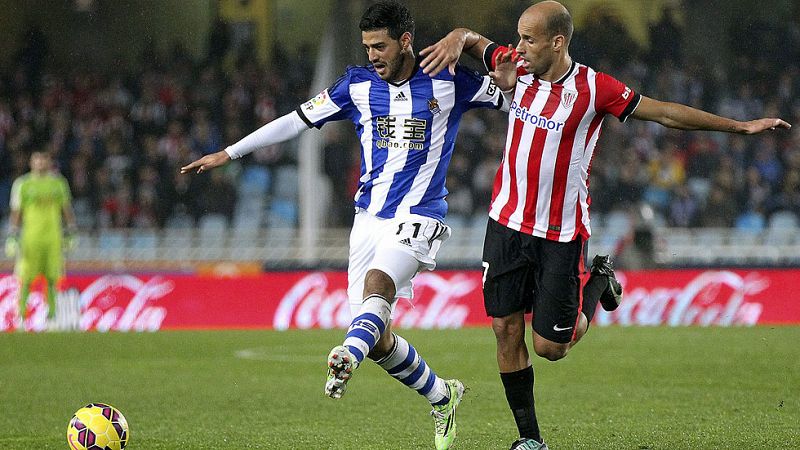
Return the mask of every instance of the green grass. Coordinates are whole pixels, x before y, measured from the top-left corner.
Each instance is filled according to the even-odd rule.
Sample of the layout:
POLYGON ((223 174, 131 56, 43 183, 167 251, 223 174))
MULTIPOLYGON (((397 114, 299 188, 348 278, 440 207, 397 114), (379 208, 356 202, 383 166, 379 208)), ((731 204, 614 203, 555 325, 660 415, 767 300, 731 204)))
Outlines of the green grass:
MULTIPOLYGON (((427 403, 371 363, 360 367, 344 399, 335 401, 322 396, 325 354, 342 339, 343 331, 277 331, 164 332, 152 334, 0 334, 0 449, 65 449, 65 427, 74 410, 94 400, 118 406, 126 416, 131 428, 130 450, 218 449, 403 449, 432 448, 433 426, 427 403)), ((555 363, 535 359, 537 412, 544 437, 552 449, 773 449, 800 448, 800 327, 752 328, 594 328, 566 359, 555 363)), ((488 328, 451 331, 402 331, 441 376, 461 378, 470 389, 460 409, 458 449, 505 449, 517 436, 496 370, 494 338, 488 328)))

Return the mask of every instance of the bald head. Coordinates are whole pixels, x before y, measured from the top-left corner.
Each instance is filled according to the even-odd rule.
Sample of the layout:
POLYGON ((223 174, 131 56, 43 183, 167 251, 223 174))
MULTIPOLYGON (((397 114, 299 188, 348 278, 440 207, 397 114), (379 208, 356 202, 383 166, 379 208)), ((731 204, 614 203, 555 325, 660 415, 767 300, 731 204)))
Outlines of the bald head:
POLYGON ((565 46, 568 46, 572 36, 573 30, 573 25, 572 18, 568 10, 559 2, 552 0, 545 0, 531 6, 524 11, 519 22, 525 21, 532 24, 540 25, 549 39, 557 35, 562 35, 565 39, 565 46))

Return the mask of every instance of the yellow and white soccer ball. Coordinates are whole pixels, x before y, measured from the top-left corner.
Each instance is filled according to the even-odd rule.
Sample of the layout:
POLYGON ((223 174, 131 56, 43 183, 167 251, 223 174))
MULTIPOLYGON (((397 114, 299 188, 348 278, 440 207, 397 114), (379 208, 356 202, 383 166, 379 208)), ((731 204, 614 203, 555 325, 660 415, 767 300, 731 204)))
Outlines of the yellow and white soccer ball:
POLYGON ((121 450, 126 447, 129 437, 129 431, 127 421, 120 411, 110 405, 101 403, 91 403, 77 411, 69 422, 67 430, 67 440, 71 450, 121 450))

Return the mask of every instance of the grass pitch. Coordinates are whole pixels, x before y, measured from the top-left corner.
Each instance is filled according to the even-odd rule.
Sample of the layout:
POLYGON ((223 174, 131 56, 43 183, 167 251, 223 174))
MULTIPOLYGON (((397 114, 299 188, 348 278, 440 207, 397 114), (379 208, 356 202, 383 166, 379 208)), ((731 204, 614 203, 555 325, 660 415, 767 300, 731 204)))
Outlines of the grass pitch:
MULTIPOLYGON (((323 396, 326 354, 343 336, 342 330, 165 332, 150 334, 0 334, 0 449, 65 449, 66 424, 75 410, 90 402, 107 402, 119 408, 130 422, 130 450, 218 449, 433 449, 433 424, 426 401, 387 375, 371 362, 360 367, 343 400, 334 401, 323 396)), ((774 449, 800 448, 800 327, 710 328, 592 328, 586 338, 562 361, 551 363, 536 357, 536 406, 543 435, 552 449, 720 449, 743 448, 774 449)), ((469 389, 459 410, 457 449, 506 449, 517 436, 496 369, 494 339, 489 328, 440 331, 405 330, 401 332, 441 376, 461 378, 469 389)))

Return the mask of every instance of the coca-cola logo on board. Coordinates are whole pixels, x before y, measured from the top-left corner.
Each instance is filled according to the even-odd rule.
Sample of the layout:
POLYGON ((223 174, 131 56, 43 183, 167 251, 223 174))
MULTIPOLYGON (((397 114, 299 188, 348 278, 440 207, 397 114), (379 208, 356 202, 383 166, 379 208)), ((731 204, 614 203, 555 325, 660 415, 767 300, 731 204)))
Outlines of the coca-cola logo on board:
MULTIPOLYGON (((754 302, 748 302, 747 298, 763 291, 769 287, 769 280, 755 273, 750 273, 744 276, 728 271, 705 271, 682 287, 658 287, 650 289, 639 287, 625 290, 623 300, 618 309, 611 313, 599 310, 594 320, 600 325, 618 324, 623 325, 664 325, 675 326, 698 325, 705 326, 756 325, 763 310, 763 304, 754 302)), ((627 283, 623 273, 618 273, 617 276, 624 287, 627 283)))
MULTIPOLYGON (((56 304, 57 310, 56 320, 60 323, 59 330, 75 329, 71 327, 64 327, 64 322, 73 322, 72 314, 76 327, 82 330, 114 331, 155 331, 160 329, 167 313, 167 308, 155 304, 174 289, 173 282, 157 276, 144 281, 133 275, 108 275, 97 278, 79 293, 74 289, 68 289, 60 294, 56 304)), ((19 284, 14 276, 0 277, 0 330, 9 330, 14 328, 18 313, 19 284)), ((32 292, 28 300, 28 315, 24 329, 31 331, 43 331, 47 326, 47 305, 42 293, 32 292)))
MULTIPOLYGON (((426 272, 417 276, 414 280, 414 289, 415 295, 413 301, 400 298, 393 314, 393 325, 402 328, 458 328, 463 326, 470 311, 469 306, 459 301, 480 287, 479 283, 464 274, 458 273, 447 279, 434 273, 426 272)), ((316 327, 325 328, 347 328, 351 320, 351 313, 347 295, 346 287, 330 288, 328 277, 323 273, 311 273, 296 282, 282 298, 274 316, 273 325, 274 329, 283 330, 294 327, 304 329, 316 327)))
POLYGON ((166 308, 155 305, 157 301, 167 295, 175 288, 172 281, 156 276, 144 281, 132 275, 107 275, 99 278, 86 287, 80 295, 81 314, 80 327, 84 330, 96 329, 100 331, 155 331, 160 329, 167 312, 166 308))
MULTIPOLYGON (((0 331, 14 330, 16 327, 16 321, 18 317, 18 301, 20 286, 17 277, 9 275, 0 277, 0 331)), ((47 308, 47 303, 45 297, 39 292, 30 292, 26 307, 28 314, 28 319, 25 325, 25 329, 32 331, 42 331, 46 328, 47 308)))

